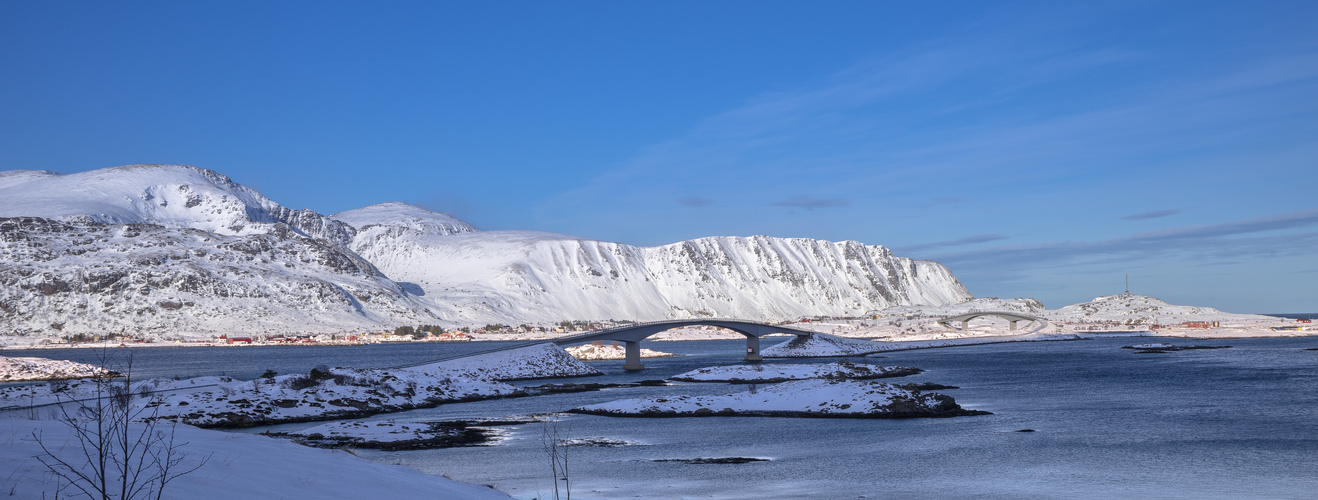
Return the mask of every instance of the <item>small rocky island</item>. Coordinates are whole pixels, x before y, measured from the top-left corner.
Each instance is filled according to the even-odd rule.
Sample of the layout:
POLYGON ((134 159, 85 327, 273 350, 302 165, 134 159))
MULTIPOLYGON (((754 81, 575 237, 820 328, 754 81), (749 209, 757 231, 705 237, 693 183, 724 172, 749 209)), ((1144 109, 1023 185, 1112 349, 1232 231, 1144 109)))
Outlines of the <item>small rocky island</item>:
POLYGON ((1212 349, 1219 349, 1230 348, 1231 346, 1176 345, 1168 343, 1148 343, 1129 346, 1124 346, 1123 349, 1132 349, 1139 353, 1159 353, 1189 350, 1212 349))
POLYGON ((626 399, 574 408, 569 412, 605 416, 646 417, 752 416, 850 418, 902 418, 947 417, 988 414, 988 412, 963 409, 950 396, 905 389, 890 384, 868 380, 811 379, 786 382, 759 389, 714 396, 687 396, 626 399))
POLYGON ((846 361, 839 361, 831 363, 803 364, 765 364, 721 366, 701 368, 671 377, 672 380, 691 382, 719 382, 739 384, 774 383, 795 380, 816 379, 861 380, 914 375, 923 371, 919 369, 899 366, 882 366, 867 364, 859 364, 846 361))
MULTIPOLYGON (((564 349, 567 353, 580 360, 625 360, 625 349, 622 345, 597 343, 568 347, 564 349)), ((646 348, 641 348, 640 353, 641 358, 675 357, 677 354, 658 351, 646 348)))

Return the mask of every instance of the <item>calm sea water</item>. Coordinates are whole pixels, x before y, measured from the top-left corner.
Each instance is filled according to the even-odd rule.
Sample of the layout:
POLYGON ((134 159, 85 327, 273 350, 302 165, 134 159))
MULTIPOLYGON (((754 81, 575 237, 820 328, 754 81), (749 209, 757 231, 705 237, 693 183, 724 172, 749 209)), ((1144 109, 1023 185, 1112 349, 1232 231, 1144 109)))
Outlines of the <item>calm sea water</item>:
POLYGON ((134 378, 173 377, 190 377, 210 375, 227 375, 243 380, 257 378, 267 370, 274 370, 281 374, 306 373, 317 366, 348 366, 360 368, 382 368, 410 364, 455 355, 488 350, 507 345, 526 342, 452 342, 373 344, 352 346, 310 345, 198 347, 123 347, 60 349, 4 349, 0 355, 12 357, 27 356, 70 360, 98 365, 103 356, 109 360, 108 365, 119 371, 131 357, 134 378))
MULTIPOLYGON (((965 407, 993 411, 994 415, 940 419, 883 420, 763 418, 690 418, 646 419, 567 415, 557 423, 560 438, 603 437, 637 442, 638 446, 569 449, 574 498, 1315 498, 1318 487, 1318 355, 1318 338, 1242 339, 1207 341, 1170 339, 1177 344, 1233 345, 1232 349, 1137 354, 1120 346, 1152 340, 1125 337, 1071 342, 1016 343, 889 353, 867 362, 921 367, 927 372, 898 381, 928 381, 961 387, 945 391, 965 407), (759 457, 771 461, 742 464, 694 465, 653 460, 711 457, 759 457)), ((483 348, 491 344, 459 344, 341 347, 202 349, 134 349, 137 366, 159 376, 225 373, 252 377, 269 368, 282 372, 305 371, 316 365, 389 366, 446 355, 449 350, 483 348)), ((358 451, 359 455, 382 462, 402 464, 467 482, 490 484, 519 498, 546 498, 552 489, 540 423, 511 428, 506 439, 492 446, 405 452, 358 451)), ((583 404, 659 394, 713 394, 745 389, 721 384, 682 384, 449 405, 372 419, 438 420, 493 417, 560 411, 583 404)), ((647 359, 642 373, 623 372, 620 361, 591 362, 607 375, 577 381, 607 382, 662 378, 703 366, 739 363, 744 341, 646 342, 648 348, 690 354, 679 358, 647 359)), ((70 350, 35 352, 48 357, 70 350)))

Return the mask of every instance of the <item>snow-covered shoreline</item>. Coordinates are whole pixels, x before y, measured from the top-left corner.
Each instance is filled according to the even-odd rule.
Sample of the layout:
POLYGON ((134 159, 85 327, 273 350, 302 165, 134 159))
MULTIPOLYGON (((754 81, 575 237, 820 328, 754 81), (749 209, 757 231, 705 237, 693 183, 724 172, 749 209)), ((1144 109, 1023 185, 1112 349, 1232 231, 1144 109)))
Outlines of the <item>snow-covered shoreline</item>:
POLYGON ((107 376, 114 374, 103 368, 88 364, 65 360, 56 360, 34 357, 8 357, 0 356, 0 382, 42 381, 53 380, 60 380, 107 376))

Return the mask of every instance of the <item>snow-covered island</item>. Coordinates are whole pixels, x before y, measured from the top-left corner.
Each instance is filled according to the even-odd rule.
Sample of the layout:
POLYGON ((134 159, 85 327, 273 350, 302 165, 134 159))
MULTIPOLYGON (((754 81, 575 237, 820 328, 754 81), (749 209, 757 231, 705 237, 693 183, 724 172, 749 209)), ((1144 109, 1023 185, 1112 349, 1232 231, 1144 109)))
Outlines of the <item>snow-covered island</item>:
MULTIPOLYGON (((550 344, 540 344, 408 368, 390 369, 327 368, 306 374, 288 374, 242 381, 226 377, 203 377, 180 380, 158 378, 132 383, 130 393, 152 395, 152 412, 157 417, 201 427, 248 427, 286 423, 344 419, 437 406, 441 404, 494 398, 528 396, 533 392, 502 382, 508 380, 573 377, 601 373, 550 344)), ((111 382, 86 379, 58 383, 0 388, 0 407, 24 407, 106 395, 111 382)))
POLYGON ((795 417, 898 418, 945 417, 988 414, 982 411, 962 409, 950 396, 900 388, 890 384, 867 380, 842 380, 812 379, 786 382, 758 389, 717 396, 681 396, 626 399, 574 408, 569 412, 607 416, 643 417, 754 416, 795 417))
POLYGON ((33 357, 6 357, 0 356, 0 382, 59 380, 110 376, 114 374, 110 371, 94 365, 65 360, 56 360, 33 357))
POLYGON ((884 346, 870 341, 840 337, 821 333, 809 336, 795 336, 789 341, 762 349, 761 355, 766 358, 840 357, 861 356, 881 351, 884 346))
MULTIPOLYGON (((625 347, 614 344, 584 344, 586 345, 573 346, 565 348, 566 352, 576 358, 582 360, 621 360, 625 359, 625 347)), ((679 355, 670 353, 658 351, 646 348, 640 349, 640 358, 647 358, 672 357, 679 355)))
POLYGON ((801 364, 764 364, 721 366, 701 368, 670 377, 673 380, 692 382, 719 382, 739 384, 760 383, 773 383, 807 379, 862 380, 913 375, 922 372, 918 368, 851 363, 845 360, 831 363, 801 364))
POLYGON ((436 369, 463 374, 472 377, 502 381, 591 376, 602 375, 600 371, 587 365, 552 343, 542 343, 533 345, 502 350, 450 360, 414 366, 406 369, 413 371, 431 371, 436 369))

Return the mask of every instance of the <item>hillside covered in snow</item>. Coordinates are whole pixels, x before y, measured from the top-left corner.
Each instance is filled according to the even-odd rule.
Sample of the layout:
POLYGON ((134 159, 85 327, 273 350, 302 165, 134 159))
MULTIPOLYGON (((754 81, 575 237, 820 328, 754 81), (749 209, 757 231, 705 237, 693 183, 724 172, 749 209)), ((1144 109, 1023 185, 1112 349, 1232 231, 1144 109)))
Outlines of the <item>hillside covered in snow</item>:
POLYGON ((414 207, 401 218, 398 205, 388 203, 333 215, 336 219, 355 222, 360 230, 351 248, 392 278, 420 290, 433 311, 451 321, 477 323, 513 318, 536 322, 552 322, 568 318, 653 320, 675 318, 730 317, 776 321, 813 315, 854 315, 867 310, 905 304, 941 305, 963 301, 972 297, 947 269, 938 263, 893 256, 887 248, 850 241, 836 242, 797 238, 749 237, 709 237, 649 248, 591 240, 557 234, 525 231, 475 231, 445 215, 432 213, 428 219, 414 207))
POLYGON ((520 231, 480 231, 456 218, 400 203, 385 203, 326 217, 311 210, 292 210, 211 170, 175 165, 133 165, 72 174, 19 170, 0 173, 0 335, 38 338, 115 333, 162 338, 197 338, 221 334, 356 333, 409 324, 464 325, 542 323, 576 320, 732 317, 773 321, 820 315, 851 315, 898 305, 948 305, 972 298, 942 264, 893 256, 887 248, 858 243, 766 237, 710 237, 654 247, 640 247, 555 234, 520 231))

